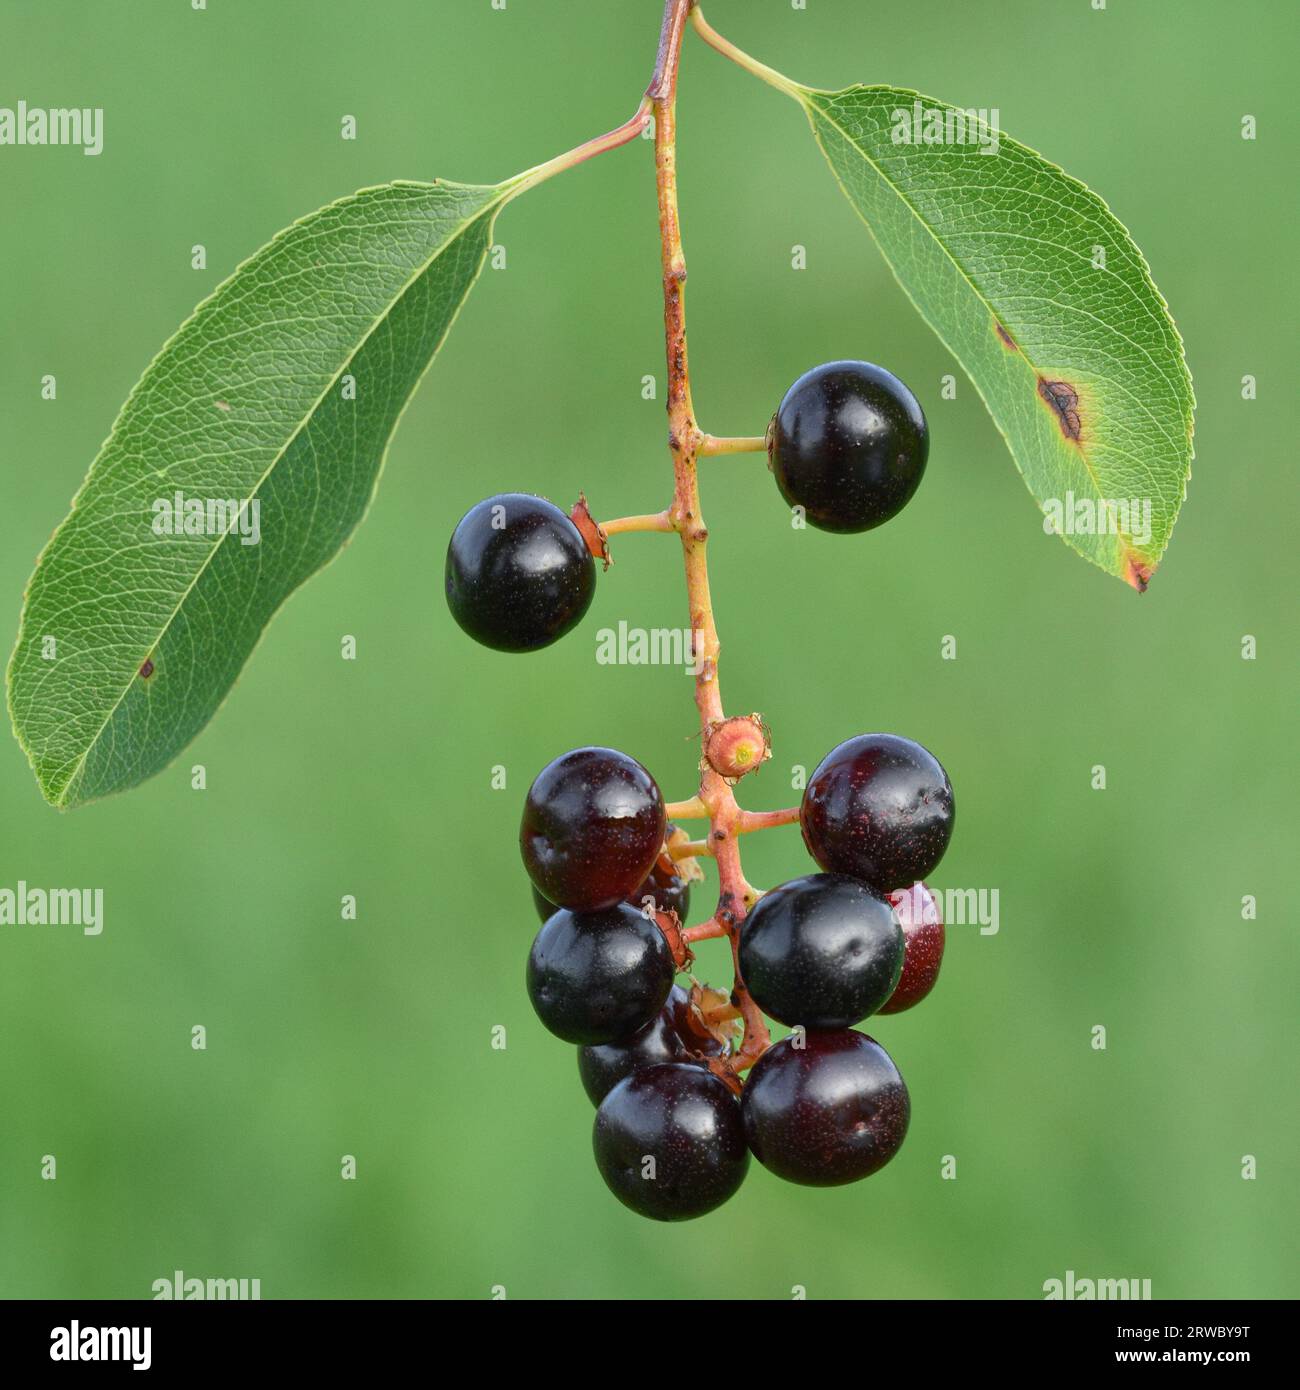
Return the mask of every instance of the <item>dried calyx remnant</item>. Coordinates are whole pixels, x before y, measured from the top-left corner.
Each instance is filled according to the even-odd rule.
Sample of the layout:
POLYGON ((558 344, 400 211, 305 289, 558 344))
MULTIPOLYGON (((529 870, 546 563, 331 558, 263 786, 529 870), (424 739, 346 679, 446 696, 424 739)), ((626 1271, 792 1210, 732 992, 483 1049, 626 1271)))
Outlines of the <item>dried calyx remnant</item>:
POLYGON ((768 730, 760 715, 756 713, 748 716, 735 716, 713 724, 705 737, 704 760, 708 767, 725 779, 732 782, 749 773, 756 771, 771 755, 768 730))

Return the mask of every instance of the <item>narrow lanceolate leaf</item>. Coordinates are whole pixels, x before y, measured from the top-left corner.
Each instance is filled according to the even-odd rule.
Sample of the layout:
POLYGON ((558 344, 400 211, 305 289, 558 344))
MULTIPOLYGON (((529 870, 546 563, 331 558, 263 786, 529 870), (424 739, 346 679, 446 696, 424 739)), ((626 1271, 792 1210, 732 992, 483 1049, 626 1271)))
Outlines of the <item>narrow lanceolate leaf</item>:
POLYGON ((837 93, 794 88, 834 173, 913 302, 970 375, 1044 513, 1078 553, 1142 590, 1163 553, 1185 494, 1192 455, 1193 395, 1179 334, 1131 236, 1096 194, 1036 153, 969 114, 904 89, 860 85, 837 93))
POLYGON ((318 211, 278 235, 208 298, 156 357, 130 396, 65 519, 40 557, 27 592, 21 628, 8 673, 9 706, 15 729, 48 801, 67 808, 134 785, 163 768, 213 716, 275 612, 293 590, 337 553, 367 511, 394 427, 482 267, 498 208, 517 188, 518 182, 499 186, 399 183, 364 190, 318 211))

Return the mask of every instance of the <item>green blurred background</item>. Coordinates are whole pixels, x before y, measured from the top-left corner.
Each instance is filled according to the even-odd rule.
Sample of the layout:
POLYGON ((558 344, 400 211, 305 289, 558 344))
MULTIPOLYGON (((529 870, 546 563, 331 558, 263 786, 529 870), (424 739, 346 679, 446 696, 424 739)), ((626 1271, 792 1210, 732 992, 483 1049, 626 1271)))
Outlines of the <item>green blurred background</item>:
MULTIPOLYGON (((930 472, 904 516, 868 537, 795 532, 759 455, 709 462, 704 487, 728 709, 766 714, 776 757, 741 793, 751 808, 790 803, 790 773, 854 732, 884 728, 920 738, 947 764, 962 812, 937 885, 1000 890, 1000 932, 954 927, 940 987, 924 1007, 873 1026, 910 1083, 913 1127, 899 1158, 869 1182, 829 1192, 785 1186, 756 1165, 734 1202, 692 1226, 656 1226, 621 1209, 596 1175, 573 1055, 532 1018, 521 977, 535 923, 516 849, 517 811, 535 770, 571 745, 608 742, 644 760, 672 798, 691 792, 696 754, 689 678, 674 668, 598 666, 597 629, 684 622, 679 554, 667 537, 625 536, 583 628, 541 655, 502 657, 462 638, 439 595, 444 547, 456 518, 487 493, 524 488, 568 502, 583 488, 601 516, 658 509, 670 490, 662 401, 642 400, 642 375, 663 373, 651 145, 634 143, 520 199, 497 224, 508 267, 486 271, 397 436, 373 511, 344 557, 289 602, 216 721, 167 773, 128 795, 63 816, 44 806, 17 744, 0 739, 0 885, 102 886, 106 929, 0 927, 0 1293, 140 1297, 167 1274, 261 1278, 263 1297, 711 1297, 1035 1297, 1056 1276, 1150 1277, 1156 1297, 1296 1295, 1296 1005, 1294 715, 1293 385, 1292 140, 1282 138, 1295 6, 1203 0, 865 4, 857 0, 710 0, 711 22, 762 59, 815 86, 882 80, 1001 113, 1001 126, 1100 190, 1144 250, 1185 337, 1199 404, 1191 493, 1164 564, 1142 599, 1050 537, 971 386, 907 302, 821 160, 797 107, 688 38, 680 102, 680 164, 697 408, 713 433, 758 433, 796 375, 837 355, 882 361, 914 387, 932 421, 930 472), (360 919, 340 921, 341 895, 356 894, 360 919)), ((277 229, 336 196, 396 177, 496 181, 616 124, 632 112, 653 62, 659 0, 407 0, 363 8, 338 0, 38 6, 0 2, 0 104, 104 106, 105 152, 0 148, 0 592, 12 640, 25 580, 134 380, 189 308, 277 229)), ((746 842, 749 876, 767 886, 808 870, 796 828, 746 842)), ((699 973, 727 976, 715 942, 699 973)))

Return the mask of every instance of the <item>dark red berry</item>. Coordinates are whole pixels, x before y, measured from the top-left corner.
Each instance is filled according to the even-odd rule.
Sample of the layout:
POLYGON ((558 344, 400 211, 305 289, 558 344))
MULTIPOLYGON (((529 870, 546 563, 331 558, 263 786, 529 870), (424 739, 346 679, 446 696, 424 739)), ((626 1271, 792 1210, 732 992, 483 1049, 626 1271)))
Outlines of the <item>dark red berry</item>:
POLYGON ((874 1013, 892 994, 904 963, 904 936, 891 904, 860 881, 840 874, 819 874, 796 879, 764 894, 743 923, 739 947, 740 973, 750 993, 763 1012, 788 1025, 816 1029, 843 1029, 874 1013))
POLYGON ((907 886, 930 875, 948 846, 956 816, 952 789, 943 767, 925 748, 912 740, 889 734, 863 734, 840 744, 823 759, 806 786, 799 815, 804 841, 811 855, 824 870, 858 877, 882 893, 907 886))
POLYGON ((547 900, 578 911, 590 911, 620 903, 642 885, 654 865, 664 841, 666 818, 664 803, 656 783, 644 767, 626 755, 608 748, 588 747, 571 751, 554 760, 537 775, 526 798, 520 837, 523 862, 536 888, 547 900))
MULTIPOLYGON (((640 911, 645 909, 647 896, 653 900, 653 912, 674 911, 683 924, 687 920, 690 901, 690 885, 674 868, 664 868, 661 855, 644 882, 623 900, 640 911)), ((531 889, 533 902, 540 921, 545 921, 556 909, 557 905, 549 901, 533 885, 531 889)))
POLYGON ((879 1044, 863 1033, 845 1030, 807 1033, 797 1048, 798 1034, 774 1044, 756 1063, 743 1090, 742 1108, 747 1138, 755 1157, 777 1176, 805 1185, 830 1186, 851 1182, 876 1172, 898 1151, 906 1134, 910 1113, 908 1092, 891 1058, 879 1044))
POLYGON ((667 1001, 653 1020, 625 1042, 581 1047, 577 1050, 579 1074, 587 1095, 596 1106, 620 1080, 645 1066, 671 1062, 705 1065, 695 1057, 720 1056, 726 1051, 720 1040, 692 1024, 689 995, 682 987, 673 985, 667 1001))
POLYGON ((616 1198, 637 1213, 663 1222, 696 1218, 722 1205, 739 1187, 750 1163, 738 1101, 725 1084, 705 1068, 671 1062, 640 1069, 617 1084, 602 1100, 594 1121, 593 1146, 599 1171, 616 1198))
POLYGON ((488 498, 469 510, 456 526, 448 548, 445 569, 445 593, 451 613, 463 630, 480 643, 498 650, 516 652, 536 650, 557 640, 582 620, 595 592, 595 562, 578 528, 566 514, 548 500, 527 494, 507 493, 488 498))
POLYGON ((929 995, 939 975, 945 943, 945 932, 937 901, 927 885, 918 881, 911 888, 896 890, 889 895, 903 931, 905 943, 903 971, 889 1000, 876 1011, 882 1014, 893 1014, 910 1008, 929 995))
POLYGON ((580 914, 561 908, 542 927, 534 941, 527 965, 527 990, 539 1018, 551 1032, 569 1043, 602 1044, 629 1038, 648 1023, 662 1007, 671 988, 675 971, 671 951, 660 928, 623 903, 608 909, 580 914))
POLYGON ((790 387, 775 413, 768 434, 769 461, 785 502, 803 507, 809 524, 830 532, 850 533, 868 530, 894 517, 913 496, 922 478, 928 454, 928 426, 917 399, 900 380, 881 367, 862 361, 835 361, 810 370, 790 387))

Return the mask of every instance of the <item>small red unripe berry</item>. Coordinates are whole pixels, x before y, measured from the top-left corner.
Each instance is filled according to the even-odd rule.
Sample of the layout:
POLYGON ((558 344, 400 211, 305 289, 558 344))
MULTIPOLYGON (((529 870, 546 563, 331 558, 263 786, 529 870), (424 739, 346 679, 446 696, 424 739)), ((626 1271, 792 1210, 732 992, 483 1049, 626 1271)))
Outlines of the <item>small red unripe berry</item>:
POLYGON ((755 770, 771 756, 767 729, 759 714, 739 716, 720 721, 713 726, 706 745, 705 756, 708 765, 719 775, 732 782, 755 770))

